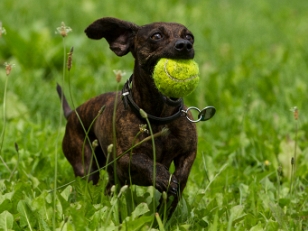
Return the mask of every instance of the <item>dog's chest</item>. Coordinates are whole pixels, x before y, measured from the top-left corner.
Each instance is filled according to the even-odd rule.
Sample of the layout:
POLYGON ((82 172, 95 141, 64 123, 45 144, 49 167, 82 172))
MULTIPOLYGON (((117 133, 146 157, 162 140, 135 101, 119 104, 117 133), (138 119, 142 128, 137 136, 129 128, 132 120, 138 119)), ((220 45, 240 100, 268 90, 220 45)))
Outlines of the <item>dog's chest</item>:
MULTIPOLYGON (((169 164, 176 158, 179 156, 184 155, 189 152, 193 149, 195 149, 195 143, 193 137, 184 130, 179 128, 175 129, 174 127, 169 128, 169 127, 164 125, 162 126, 154 126, 152 127, 155 138, 154 140, 155 146, 155 150, 156 158, 157 162, 169 164)), ((140 137, 140 141, 146 139, 148 140, 140 148, 140 152, 145 152, 149 156, 153 157, 153 149, 151 136, 147 131, 142 133, 140 137)))

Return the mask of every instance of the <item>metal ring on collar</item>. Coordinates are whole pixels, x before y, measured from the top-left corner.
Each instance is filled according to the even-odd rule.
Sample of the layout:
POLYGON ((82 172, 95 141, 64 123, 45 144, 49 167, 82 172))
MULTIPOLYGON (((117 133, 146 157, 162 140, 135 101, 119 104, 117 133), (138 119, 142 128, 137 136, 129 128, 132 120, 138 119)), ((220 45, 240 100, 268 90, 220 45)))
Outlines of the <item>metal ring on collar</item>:
POLYGON ((192 106, 190 107, 188 107, 186 111, 184 110, 182 110, 183 114, 184 112, 187 119, 188 120, 193 123, 196 123, 200 121, 201 119, 201 117, 200 117, 196 120, 194 120, 190 118, 189 119, 188 112, 191 110, 195 110, 199 112, 200 115, 201 110, 199 108, 192 106))

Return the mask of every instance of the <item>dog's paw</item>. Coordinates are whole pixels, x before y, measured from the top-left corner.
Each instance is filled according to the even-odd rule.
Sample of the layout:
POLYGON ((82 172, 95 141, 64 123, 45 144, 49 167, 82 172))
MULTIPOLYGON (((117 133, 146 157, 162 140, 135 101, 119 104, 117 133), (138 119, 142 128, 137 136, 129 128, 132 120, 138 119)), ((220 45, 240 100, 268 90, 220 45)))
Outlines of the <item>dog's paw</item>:
POLYGON ((178 195, 179 185, 179 184, 175 176, 173 175, 171 175, 171 179, 168 186, 167 191, 168 194, 171 195, 176 195, 174 196, 178 195))
POLYGON ((175 176, 174 175, 170 175, 170 177, 166 177, 162 178, 163 177, 158 177, 156 180, 156 188, 161 192, 166 192, 170 195, 176 195, 178 194, 179 186, 178 182, 175 176))

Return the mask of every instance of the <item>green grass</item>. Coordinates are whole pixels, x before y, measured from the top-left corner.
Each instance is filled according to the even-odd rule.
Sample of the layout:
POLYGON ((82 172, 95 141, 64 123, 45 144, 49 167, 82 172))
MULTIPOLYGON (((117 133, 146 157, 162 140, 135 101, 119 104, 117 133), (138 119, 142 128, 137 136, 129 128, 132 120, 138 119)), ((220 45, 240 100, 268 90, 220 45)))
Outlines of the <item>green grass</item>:
POLYGON ((21 1, 1 0, 0 5, 0 20, 7 31, 0 39, 0 135, 5 129, 0 161, 0 230, 120 230, 147 230, 154 221, 153 229, 168 230, 308 230, 308 121, 307 117, 308 81, 308 54, 307 41, 308 1, 269 0, 249 1, 240 0, 148 1, 122 1, 118 0, 108 1, 81 0, 75 1, 41 1, 29 0, 21 1), (200 107, 214 105, 218 112, 212 120, 197 124, 199 141, 198 154, 182 199, 172 219, 166 223, 154 218, 153 203, 158 203, 159 194, 150 187, 137 187, 125 188, 118 194, 108 197, 103 194, 107 175, 102 171, 100 185, 93 186, 80 179, 75 180, 72 169, 62 153, 61 142, 64 130, 64 122, 60 123, 60 104, 55 88, 57 82, 62 83, 63 55, 74 47, 73 65, 69 75, 65 75, 64 91, 69 95, 68 83, 70 82, 74 103, 78 105, 91 97, 117 88, 113 70, 124 70, 127 74, 122 81, 132 73, 133 59, 131 55, 119 58, 110 51, 105 41, 96 42, 87 39, 83 31, 91 22, 103 16, 111 16, 131 21, 140 25, 156 21, 173 21, 186 24, 195 36, 196 61, 200 64, 201 80, 196 92, 185 98, 186 105, 200 107), (54 33, 62 22, 73 29, 65 39, 54 33), (10 75, 6 76, 4 63, 15 64, 10 75), (296 106, 299 110, 299 119, 295 121, 292 110, 296 106), (296 150, 297 156, 293 175, 291 162, 296 150), (4 95, 6 95, 6 116, 3 115, 4 95), (55 185, 63 187, 52 193, 55 185))

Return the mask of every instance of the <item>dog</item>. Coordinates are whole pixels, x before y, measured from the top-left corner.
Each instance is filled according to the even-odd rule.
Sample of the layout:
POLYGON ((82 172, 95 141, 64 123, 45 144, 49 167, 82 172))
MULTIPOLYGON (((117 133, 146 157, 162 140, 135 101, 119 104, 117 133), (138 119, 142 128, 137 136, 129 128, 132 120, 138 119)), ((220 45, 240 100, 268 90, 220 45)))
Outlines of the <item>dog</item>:
POLYGON ((112 186, 116 184, 123 185, 132 183, 141 186, 151 186, 155 182, 155 188, 161 192, 165 192, 174 198, 168 212, 172 214, 178 203, 187 182, 190 171, 196 156, 197 148, 197 136, 195 124, 188 121, 183 114, 183 110, 187 109, 181 98, 177 99, 162 95, 155 86, 152 75, 155 66, 159 59, 163 58, 174 59, 193 59, 195 54, 194 49, 194 36, 185 26, 175 23, 158 22, 140 26, 133 23, 109 17, 105 17, 95 21, 86 28, 85 33, 91 39, 97 40, 105 38, 111 50, 118 56, 124 56, 130 52, 133 56, 135 61, 132 75, 124 86, 122 91, 102 94, 89 100, 74 110, 71 109, 59 85, 57 89, 61 99, 64 113, 67 123, 62 146, 64 154, 74 170, 75 176, 82 177, 89 174, 89 180, 96 184, 99 180, 99 169, 107 164, 108 180, 106 187, 106 194, 110 193, 112 186), (153 148, 151 138, 135 147, 131 151, 125 152, 139 142, 150 136, 148 132, 141 132, 140 126, 147 124, 144 115, 149 119, 151 128, 154 134, 158 134, 163 130, 168 128, 168 135, 155 136, 155 151, 156 155, 154 164, 153 148), (172 174, 168 171, 173 161, 175 170, 172 174), (114 145, 114 153, 109 150, 110 144, 114 145), (153 177, 155 165, 157 173, 153 181, 153 177), (97 140, 97 145, 91 145, 97 140), (144 112, 142 117, 140 109, 144 112))

